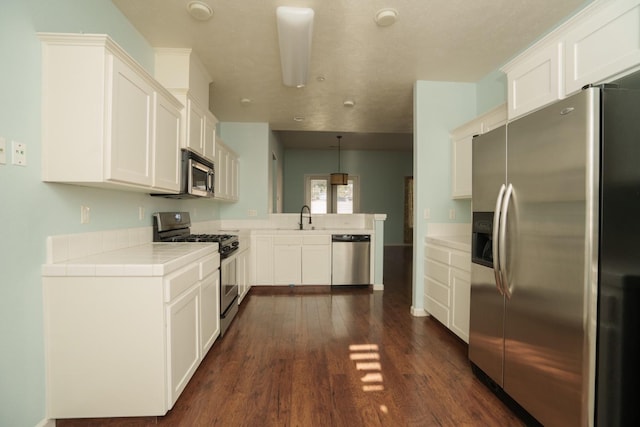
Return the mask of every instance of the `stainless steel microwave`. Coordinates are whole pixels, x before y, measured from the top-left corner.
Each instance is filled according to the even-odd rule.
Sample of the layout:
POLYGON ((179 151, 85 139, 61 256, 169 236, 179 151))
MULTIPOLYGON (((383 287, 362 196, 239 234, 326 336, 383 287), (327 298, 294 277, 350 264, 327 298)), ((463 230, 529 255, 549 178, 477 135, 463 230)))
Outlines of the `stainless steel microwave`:
POLYGON ((180 194, 152 194, 152 196, 160 196, 160 197, 181 199, 202 197, 211 198, 214 196, 214 164, 209 160, 187 149, 182 149, 181 174, 180 194))

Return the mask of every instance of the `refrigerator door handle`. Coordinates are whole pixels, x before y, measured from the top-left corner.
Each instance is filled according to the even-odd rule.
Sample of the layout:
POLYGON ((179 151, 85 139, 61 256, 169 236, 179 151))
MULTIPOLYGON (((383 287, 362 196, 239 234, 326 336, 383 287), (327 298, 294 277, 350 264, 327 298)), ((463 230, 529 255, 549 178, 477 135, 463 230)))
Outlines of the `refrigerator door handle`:
POLYGON ((506 188, 505 184, 502 183, 496 202, 493 219, 492 242, 493 242, 492 249, 493 267, 496 284, 497 289, 501 295, 504 295, 503 287, 500 269, 499 248, 499 235, 500 213, 504 194, 506 188))
POLYGON ((507 299, 511 299, 511 294, 509 290, 509 285, 507 275, 506 262, 507 264, 506 255, 506 237, 507 217, 510 200, 513 193, 513 185, 509 182, 501 207, 501 217, 499 233, 499 259, 501 276, 502 288, 507 299))

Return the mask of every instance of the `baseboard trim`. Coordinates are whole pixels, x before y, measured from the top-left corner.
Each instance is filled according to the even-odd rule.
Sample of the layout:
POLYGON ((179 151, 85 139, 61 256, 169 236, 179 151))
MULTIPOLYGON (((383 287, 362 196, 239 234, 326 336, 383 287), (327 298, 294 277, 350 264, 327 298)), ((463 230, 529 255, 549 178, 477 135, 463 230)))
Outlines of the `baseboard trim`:
POLYGON ((43 419, 38 424, 37 423, 35 427, 55 427, 56 425, 56 420, 54 419, 43 419))
POLYGON ((376 291, 384 291, 384 284, 373 284, 373 290, 376 291))
POLYGON ((428 313, 422 308, 416 308, 413 306, 411 306, 411 315, 415 317, 427 317, 428 315, 428 313))

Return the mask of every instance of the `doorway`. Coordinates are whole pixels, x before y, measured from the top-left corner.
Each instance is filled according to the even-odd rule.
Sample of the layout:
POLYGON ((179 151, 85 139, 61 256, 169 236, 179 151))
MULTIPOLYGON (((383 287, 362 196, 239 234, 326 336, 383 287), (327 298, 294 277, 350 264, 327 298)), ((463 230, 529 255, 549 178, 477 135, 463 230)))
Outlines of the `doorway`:
POLYGON ((408 176, 410 177, 405 177, 404 184, 404 243, 412 246, 413 240, 413 194, 413 176, 408 176))

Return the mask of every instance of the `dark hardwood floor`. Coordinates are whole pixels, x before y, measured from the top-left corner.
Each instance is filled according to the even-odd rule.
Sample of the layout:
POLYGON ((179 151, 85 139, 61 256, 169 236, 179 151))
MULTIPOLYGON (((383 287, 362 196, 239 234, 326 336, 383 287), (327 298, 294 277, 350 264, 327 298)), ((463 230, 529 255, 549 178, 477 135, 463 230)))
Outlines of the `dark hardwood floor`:
POLYGON ((172 410, 163 417, 69 420, 58 420, 57 426, 148 426, 158 424, 168 426, 504 426, 525 425, 472 374, 467 357, 467 346, 434 319, 411 317, 411 247, 386 247, 385 252, 384 293, 349 286, 332 291, 329 287, 295 288, 252 288, 227 334, 216 342, 172 410))

